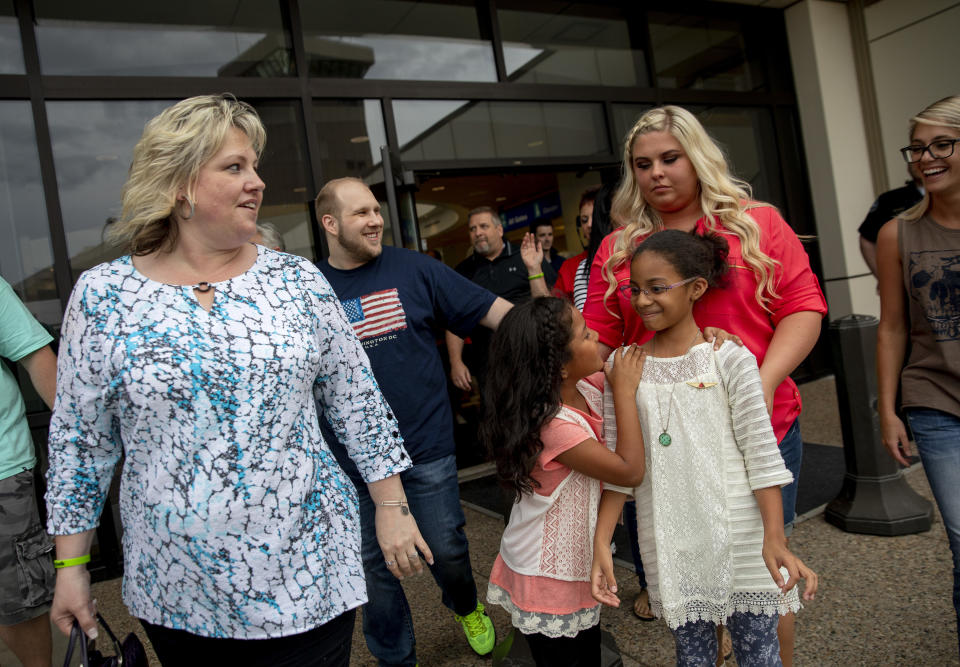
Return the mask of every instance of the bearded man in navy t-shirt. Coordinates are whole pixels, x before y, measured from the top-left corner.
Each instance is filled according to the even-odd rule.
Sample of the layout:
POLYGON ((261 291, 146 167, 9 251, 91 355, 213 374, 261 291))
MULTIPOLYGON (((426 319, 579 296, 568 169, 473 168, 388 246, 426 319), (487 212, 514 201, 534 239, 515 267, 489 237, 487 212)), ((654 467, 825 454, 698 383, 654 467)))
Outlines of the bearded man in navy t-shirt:
POLYGON ((377 199, 360 179, 344 178, 328 182, 317 196, 316 207, 331 253, 318 267, 330 282, 369 358, 376 379, 395 416, 406 448, 416 465, 401 474, 405 497, 374 503, 347 453, 327 427, 323 432, 342 467, 355 482, 361 507, 362 550, 368 597, 363 613, 363 628, 369 650, 381 664, 414 666, 417 662, 410 609, 397 577, 398 564, 384 559, 374 530, 377 518, 410 509, 435 559, 430 569, 443 593, 443 601, 463 627, 473 651, 482 655, 492 651, 495 639, 493 625, 478 600, 464 529, 465 519, 459 499, 452 414, 447 394, 446 377, 434 335, 445 328, 465 337, 479 324, 494 329, 512 304, 473 283, 437 260, 413 251, 382 245, 383 220, 377 199))

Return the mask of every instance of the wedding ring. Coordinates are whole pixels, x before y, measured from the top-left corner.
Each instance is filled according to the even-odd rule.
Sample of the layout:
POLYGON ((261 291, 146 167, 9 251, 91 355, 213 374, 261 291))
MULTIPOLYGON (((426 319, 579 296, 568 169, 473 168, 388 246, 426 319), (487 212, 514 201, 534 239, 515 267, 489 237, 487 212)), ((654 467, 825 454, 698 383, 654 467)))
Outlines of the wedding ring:
POLYGON ((408 558, 411 560, 415 560, 419 559, 419 555, 418 553, 414 553, 412 554, 408 554, 408 558))
POLYGON ((395 565, 395 561, 391 560, 385 560, 385 564, 389 569, 389 567, 393 567, 395 565))

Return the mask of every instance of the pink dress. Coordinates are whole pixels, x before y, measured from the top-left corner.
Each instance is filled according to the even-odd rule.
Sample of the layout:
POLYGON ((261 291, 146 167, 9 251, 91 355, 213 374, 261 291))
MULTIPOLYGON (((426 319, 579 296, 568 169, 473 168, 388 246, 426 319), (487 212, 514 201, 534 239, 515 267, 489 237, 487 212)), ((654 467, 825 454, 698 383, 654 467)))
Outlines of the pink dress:
POLYGON ((600 605, 591 597, 589 577, 592 560, 592 542, 602 484, 567 467, 555 460, 557 456, 586 440, 593 439, 603 443, 602 406, 603 372, 582 379, 577 386, 591 408, 587 413, 568 406, 563 407, 560 414, 543 427, 541 434, 544 448, 531 475, 541 485, 531 494, 526 494, 514 507, 490 576, 487 597, 488 603, 500 605, 511 613, 512 624, 525 634, 538 633, 551 637, 572 636, 599 623, 600 605))

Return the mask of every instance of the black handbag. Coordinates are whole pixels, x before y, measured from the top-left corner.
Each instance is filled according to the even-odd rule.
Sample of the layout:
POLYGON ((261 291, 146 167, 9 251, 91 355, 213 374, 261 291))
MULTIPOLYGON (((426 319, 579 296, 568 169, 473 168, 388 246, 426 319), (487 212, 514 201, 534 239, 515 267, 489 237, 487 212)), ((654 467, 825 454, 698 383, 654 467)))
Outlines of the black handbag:
POLYGON ((80 644, 81 667, 148 667, 148 661, 144 647, 139 638, 132 631, 120 642, 101 615, 97 613, 96 618, 113 643, 115 655, 105 657, 99 650, 89 650, 87 639, 76 620, 74 620, 63 667, 70 667, 75 645, 80 644))

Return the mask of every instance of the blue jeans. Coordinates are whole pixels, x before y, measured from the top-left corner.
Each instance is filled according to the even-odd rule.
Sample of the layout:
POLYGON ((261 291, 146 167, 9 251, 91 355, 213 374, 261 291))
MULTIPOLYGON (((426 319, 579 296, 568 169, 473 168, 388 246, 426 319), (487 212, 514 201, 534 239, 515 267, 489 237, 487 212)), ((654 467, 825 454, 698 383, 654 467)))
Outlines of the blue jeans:
MULTIPOLYGON (((441 589, 443 603, 458 615, 466 615, 475 610, 478 601, 464 528, 465 518, 460 504, 455 455, 415 466, 401 473, 405 495, 418 527, 434 556, 434 564, 429 569, 441 589)), ((364 634, 368 648, 381 665, 414 666, 416 662, 414 629, 409 606, 400 582, 386 568, 375 530, 375 506, 364 484, 358 486, 361 516, 362 555, 366 579, 368 601, 362 612, 364 634)))
MULTIPOLYGON (((957 615, 958 631, 960 636, 960 418, 935 409, 907 409, 907 415, 924 469, 944 523, 953 559, 953 604, 957 615)), ((960 652, 960 640, 958 640, 958 652, 960 652)))
POLYGON ((795 517, 798 485, 801 466, 803 442, 800 431, 799 420, 795 420, 778 446, 787 469, 793 474, 793 481, 788 485, 781 487, 784 522, 787 535, 789 536, 795 517))

